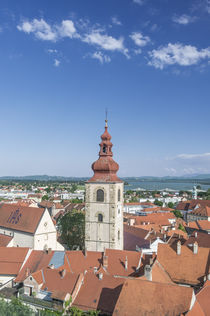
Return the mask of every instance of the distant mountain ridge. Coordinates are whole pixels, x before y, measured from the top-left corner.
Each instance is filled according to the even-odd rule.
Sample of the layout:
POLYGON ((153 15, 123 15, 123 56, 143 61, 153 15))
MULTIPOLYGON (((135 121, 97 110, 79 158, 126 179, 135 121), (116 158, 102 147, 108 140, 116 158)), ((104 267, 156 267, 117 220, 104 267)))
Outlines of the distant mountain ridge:
MULTIPOLYGON (((210 174, 190 174, 192 175, 174 176, 169 176, 159 177, 151 176, 131 177, 121 177, 123 180, 128 181, 135 181, 133 182, 142 181, 176 181, 180 180, 183 181, 190 180, 191 183, 194 180, 198 181, 199 180, 209 180, 210 182, 210 174)), ((89 179, 89 177, 71 177, 59 176, 39 175, 30 175, 28 176, 4 176, 0 177, 0 180, 6 180, 13 181, 11 180, 28 181, 79 181, 85 181, 89 179)))

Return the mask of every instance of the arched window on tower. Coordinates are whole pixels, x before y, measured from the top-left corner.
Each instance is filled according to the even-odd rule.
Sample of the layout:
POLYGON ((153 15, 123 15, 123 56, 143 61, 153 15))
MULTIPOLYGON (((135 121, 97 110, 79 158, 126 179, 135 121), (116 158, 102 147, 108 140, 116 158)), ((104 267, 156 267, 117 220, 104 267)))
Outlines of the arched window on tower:
POLYGON ((98 214, 98 222, 103 222, 103 215, 102 214, 98 214))
POLYGON ((107 152, 107 148, 104 144, 103 149, 103 153, 106 153, 107 152))
POLYGON ((104 191, 102 189, 98 189, 97 192, 96 196, 97 194, 96 198, 97 202, 104 202, 104 191))
POLYGON ((120 202, 121 198, 121 192, 119 188, 118 190, 118 202, 120 202))

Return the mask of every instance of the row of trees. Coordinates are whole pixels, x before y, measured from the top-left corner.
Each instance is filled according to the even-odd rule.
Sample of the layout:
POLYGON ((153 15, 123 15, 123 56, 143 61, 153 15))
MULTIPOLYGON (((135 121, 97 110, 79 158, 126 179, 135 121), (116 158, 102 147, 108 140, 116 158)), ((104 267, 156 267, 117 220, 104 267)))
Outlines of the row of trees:
POLYGON ((2 298, 0 300, 0 316, 60 316, 64 315, 73 316, 96 316, 100 313, 97 311, 91 311, 85 312, 80 310, 80 309, 73 307, 64 311, 64 309, 62 312, 49 310, 47 309, 37 311, 39 312, 34 312, 34 310, 32 310, 32 308, 27 305, 23 304, 22 300, 17 298, 13 298, 11 301, 7 301, 2 298))

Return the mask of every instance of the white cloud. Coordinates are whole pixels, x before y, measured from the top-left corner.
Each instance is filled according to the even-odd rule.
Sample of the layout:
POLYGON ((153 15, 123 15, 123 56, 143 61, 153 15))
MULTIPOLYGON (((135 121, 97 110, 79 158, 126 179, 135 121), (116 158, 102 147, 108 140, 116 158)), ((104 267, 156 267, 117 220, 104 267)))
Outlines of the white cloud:
POLYGON ((42 19, 39 20, 35 19, 32 22, 26 21, 23 22, 22 25, 18 25, 17 27, 19 31, 22 31, 29 34, 30 33, 34 33, 35 36, 39 39, 43 40, 56 41, 57 37, 57 35, 56 31, 53 31, 50 25, 42 19))
POLYGON ((48 49, 47 52, 51 54, 55 53, 55 55, 58 51, 55 49, 48 49))
POLYGON ((77 35, 76 30, 76 29, 74 25, 73 21, 69 20, 63 20, 60 27, 59 25, 58 27, 58 31, 60 36, 63 37, 67 37, 72 38, 77 35))
POLYGON ((133 0, 133 2, 139 4, 139 5, 143 5, 145 2, 145 0, 133 0))
POLYGON ((124 47, 124 41, 123 37, 121 37, 118 39, 115 38, 106 34, 100 33, 103 31, 99 30, 92 30, 91 32, 87 34, 83 37, 83 41, 89 44, 95 45, 105 50, 112 51, 119 51, 125 54, 126 55, 128 54, 128 50, 124 47))
POLYGON ((206 0, 206 10, 210 15, 210 0, 206 0))
POLYGON ((205 49, 198 50, 195 46, 188 45, 184 45, 179 43, 173 44, 170 43, 166 46, 164 46, 157 49, 155 49, 149 52, 150 60, 148 64, 155 67, 156 68, 163 69, 165 66, 172 65, 188 66, 198 64, 201 60, 210 58, 210 47, 205 49))
POLYGON ((180 154, 175 157, 177 158, 186 160, 184 159, 204 159, 202 158, 207 159, 205 158, 210 159, 210 153, 204 153, 202 154, 180 154))
POLYGON ((91 55, 92 58, 95 59, 100 60, 98 61, 102 64, 104 63, 108 63, 112 60, 111 59, 109 56, 105 55, 101 52, 99 51, 100 52, 96 52, 91 55))
POLYGON ((180 16, 174 15, 172 19, 173 21, 174 22, 179 24, 186 25, 195 21, 196 19, 196 17, 187 15, 185 14, 184 14, 180 16))
POLYGON ((147 36, 143 36, 141 32, 133 32, 130 36, 130 37, 134 42, 136 45, 141 47, 145 46, 150 42, 150 38, 147 36))
POLYGON ((139 49, 135 49, 134 51, 135 55, 138 55, 142 53, 142 51, 139 47, 139 49))
POLYGON ((74 23, 70 20, 63 20, 60 25, 50 25, 43 19, 37 20, 39 19, 34 19, 30 22, 31 21, 23 21, 22 24, 18 25, 17 27, 19 31, 22 31, 28 34, 32 33, 34 34, 36 38, 43 40, 51 41, 56 42, 58 39, 66 37, 73 38, 73 37, 77 37, 78 35, 74 26, 74 23))
POLYGON ((122 25, 121 21, 118 21, 120 20, 116 17, 112 17, 112 19, 111 19, 113 24, 121 26, 119 25, 122 25))
POLYGON ((54 59, 54 66, 57 67, 60 65, 60 61, 58 59, 54 59))

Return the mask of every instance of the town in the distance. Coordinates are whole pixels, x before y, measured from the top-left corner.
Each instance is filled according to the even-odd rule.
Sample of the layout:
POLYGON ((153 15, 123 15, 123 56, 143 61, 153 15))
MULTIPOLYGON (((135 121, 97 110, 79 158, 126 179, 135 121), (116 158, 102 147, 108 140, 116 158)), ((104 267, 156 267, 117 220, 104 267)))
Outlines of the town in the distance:
POLYGON ((196 316, 210 315, 210 187, 204 190, 201 183, 193 183, 190 190, 131 188, 128 178, 125 183, 117 174, 119 166, 113 157, 111 137, 106 119, 105 128, 101 138, 99 157, 92 165, 93 174, 91 178, 78 180, 46 179, 0 179, 0 315, 7 315, 7 308, 14 308, 13 315, 97 315, 136 316, 140 315, 171 316, 179 315, 196 316), (15 309, 22 310, 21 314, 16 314, 15 309))

